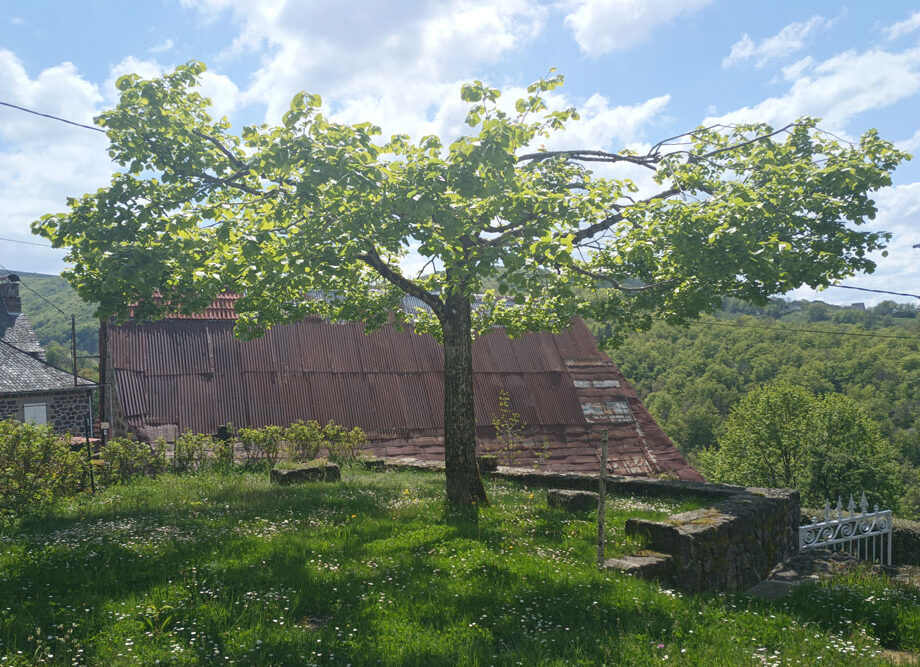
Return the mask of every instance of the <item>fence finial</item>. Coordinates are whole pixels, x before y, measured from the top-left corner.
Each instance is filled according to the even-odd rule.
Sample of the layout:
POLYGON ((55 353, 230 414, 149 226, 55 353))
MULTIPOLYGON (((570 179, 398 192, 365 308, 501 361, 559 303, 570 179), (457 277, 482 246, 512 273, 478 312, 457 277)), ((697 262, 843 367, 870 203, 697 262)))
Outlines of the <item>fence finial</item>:
POLYGON ((843 518, 843 508, 842 499, 839 495, 838 498, 838 502, 836 508, 836 512, 838 520, 843 518))
POLYGON ((865 492, 863 490, 859 506, 862 514, 866 514, 868 509, 869 505, 866 498, 865 492))
POLYGON ((847 508, 850 516, 851 517, 855 516, 856 505, 853 498, 852 494, 850 494, 849 501, 847 508))
POLYGON ((829 501, 825 500, 824 513, 824 517, 825 521, 829 521, 831 517, 831 512, 830 505, 829 501))

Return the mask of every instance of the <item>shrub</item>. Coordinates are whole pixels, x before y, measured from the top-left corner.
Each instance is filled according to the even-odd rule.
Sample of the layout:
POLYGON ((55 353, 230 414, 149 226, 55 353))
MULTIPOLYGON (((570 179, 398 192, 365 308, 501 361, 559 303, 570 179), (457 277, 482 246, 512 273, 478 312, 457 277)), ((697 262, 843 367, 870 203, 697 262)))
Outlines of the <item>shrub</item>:
POLYGON ((232 422, 228 423, 219 427, 213 439, 214 453, 214 462, 217 467, 225 469, 232 468, 235 461, 235 450, 236 430, 232 422))
POLYGON ((126 481, 134 476, 143 475, 154 475, 163 471, 166 467, 165 444, 160 441, 159 446, 153 446, 127 438, 114 438, 105 443, 100 450, 102 465, 99 470, 99 482, 104 485, 109 485, 126 481))
POLYGON ((499 453, 505 455, 507 465, 514 466, 517 454, 522 450, 524 433, 526 426, 520 414, 511 410, 509 393, 502 389, 499 394, 499 412, 492 417, 492 424, 496 433, 496 438, 499 443, 499 453))
POLYGON ((245 458, 249 461, 253 461, 261 456, 263 432, 259 429, 256 429, 243 427, 239 429, 238 434, 239 441, 243 450, 245 458))
POLYGON ((261 444, 261 458, 271 465, 275 464, 279 458, 282 450, 282 445, 284 441, 285 431, 282 427, 275 425, 267 425, 261 429, 262 433, 261 444))
POLYGON ((214 464, 218 467, 226 469, 232 467, 235 459, 235 444, 232 439, 226 440, 219 439, 214 441, 214 464))
POLYGON ((259 429, 247 428, 240 428, 238 433, 240 442, 248 462, 265 461, 272 465, 277 462, 282 450, 282 445, 285 438, 285 429, 275 425, 268 425, 259 429))
POLYGON ((26 424, 11 419, 0 422, 0 528, 27 514, 40 512, 45 509, 57 498, 77 491, 87 469, 86 459, 81 453, 72 451, 65 440, 53 434, 49 427, 26 424))
POLYGON ((172 463, 173 469, 180 472, 195 471, 199 470, 206 461, 210 451, 215 447, 210 435, 197 433, 187 430, 178 437, 174 445, 172 463))
POLYGON ((284 434, 288 445, 288 455, 291 460, 297 462, 305 462, 315 459, 320 449, 323 445, 323 428, 314 420, 305 421, 299 420, 290 425, 284 434))
POLYGON ((366 435, 362 429, 355 427, 349 431, 343 427, 330 420, 322 429, 322 435, 329 453, 329 460, 336 462, 357 459, 363 447, 367 441, 366 435))

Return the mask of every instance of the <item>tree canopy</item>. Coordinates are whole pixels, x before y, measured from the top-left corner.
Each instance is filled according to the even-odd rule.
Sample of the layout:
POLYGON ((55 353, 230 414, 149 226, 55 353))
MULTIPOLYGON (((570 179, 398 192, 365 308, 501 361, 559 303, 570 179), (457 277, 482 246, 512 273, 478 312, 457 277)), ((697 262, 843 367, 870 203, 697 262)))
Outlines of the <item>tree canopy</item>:
POLYGON ((890 172, 907 156, 870 130, 852 145, 820 131, 814 119, 804 118, 777 129, 761 124, 703 127, 656 143, 643 153, 594 149, 546 150, 539 145, 579 116, 575 109, 549 110, 545 95, 564 82, 555 72, 529 86, 526 95, 506 111, 498 90, 478 81, 462 86, 471 132, 446 144, 437 136, 381 138, 381 129, 369 123, 342 124, 325 117, 319 96, 299 92, 279 126, 250 126, 233 135, 228 122, 208 115, 209 101, 194 90, 204 65, 194 61, 152 81, 131 74, 118 79, 119 105, 95 119, 107 131, 112 159, 124 168, 105 189, 68 200, 69 212, 43 217, 33 228, 59 246, 70 246, 68 277, 86 300, 98 303, 100 316, 126 318, 133 302, 137 318, 157 317, 170 307, 190 312, 205 306, 222 290, 240 291, 238 332, 251 337, 273 325, 311 316, 364 320, 372 329, 394 318, 442 338, 445 354, 445 443, 449 500, 455 508, 484 499, 475 469, 471 337, 493 325, 503 325, 513 335, 532 330, 565 328, 579 314, 615 323, 614 335, 658 317, 677 323, 719 306, 725 294, 753 301, 806 284, 815 287, 875 266, 868 253, 883 247, 888 235, 856 228, 877 212, 870 193, 890 183, 890 172), (591 168, 599 164, 625 164, 649 171, 658 188, 642 194, 631 180, 596 177, 591 168), (432 269, 411 276, 399 263, 412 248, 432 269), (410 313, 399 307, 404 294, 416 297, 427 306, 410 313))
POLYGON ((817 396, 800 387, 781 383, 759 387, 746 395, 732 410, 716 448, 704 450, 700 460, 705 475, 713 481, 759 486, 797 488, 804 503, 812 507, 865 491, 870 500, 890 508, 898 503, 900 494, 900 478, 894 450, 881 436, 879 428, 854 400, 842 394, 830 393, 817 396))

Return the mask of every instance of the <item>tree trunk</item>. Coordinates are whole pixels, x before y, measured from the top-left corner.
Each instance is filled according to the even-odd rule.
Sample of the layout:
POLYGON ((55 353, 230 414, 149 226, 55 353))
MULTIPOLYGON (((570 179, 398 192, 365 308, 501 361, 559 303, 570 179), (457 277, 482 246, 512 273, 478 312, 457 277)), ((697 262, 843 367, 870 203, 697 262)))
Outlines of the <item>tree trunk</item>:
POLYGON ((441 322, 443 331, 444 369, 444 440, 447 496, 449 509, 454 512, 476 514, 477 507, 488 503, 476 460, 475 423, 471 329, 471 307, 468 299, 462 296, 448 296, 445 301, 441 322))

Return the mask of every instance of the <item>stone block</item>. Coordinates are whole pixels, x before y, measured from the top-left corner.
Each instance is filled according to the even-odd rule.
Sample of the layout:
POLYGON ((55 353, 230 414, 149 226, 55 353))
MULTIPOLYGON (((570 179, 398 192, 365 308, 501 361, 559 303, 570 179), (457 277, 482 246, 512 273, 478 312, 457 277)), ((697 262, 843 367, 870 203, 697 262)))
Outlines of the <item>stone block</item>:
POLYGON ((479 455, 477 458, 479 469, 481 473, 491 473, 497 471, 498 465, 498 458, 494 455, 479 455))
POLYGON ((365 469, 375 471, 381 471, 385 469, 385 461, 380 458, 366 458, 360 460, 365 469))
POLYGON ((334 464, 316 465, 305 464, 288 469, 283 469, 275 468, 270 471, 270 482, 282 485, 287 485, 315 481, 340 481, 340 471, 339 466, 334 464))
POLYGON ((578 490, 558 489, 549 489, 547 492, 547 502, 549 506, 568 510, 569 511, 580 511, 596 509, 598 505, 598 494, 595 492, 578 490))
POLYGON ((626 574, 644 579, 663 579, 667 577, 671 570, 673 560, 671 555, 646 551, 640 554, 630 555, 619 558, 608 559, 604 563, 604 568, 622 571, 626 574))

